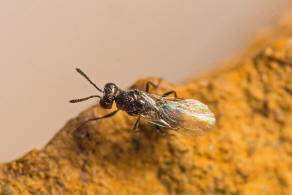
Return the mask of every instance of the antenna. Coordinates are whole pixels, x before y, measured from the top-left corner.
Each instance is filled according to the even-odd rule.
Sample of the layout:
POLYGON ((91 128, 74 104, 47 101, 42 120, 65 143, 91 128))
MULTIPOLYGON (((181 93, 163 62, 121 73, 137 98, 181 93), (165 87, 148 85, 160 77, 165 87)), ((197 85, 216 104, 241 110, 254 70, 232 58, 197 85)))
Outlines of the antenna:
POLYGON ((100 89, 100 88, 96 86, 96 84, 92 82, 89 78, 81 69, 77 68, 76 67, 76 71, 80 74, 88 81, 89 81, 89 83, 93 85, 97 90, 103 93, 104 93, 104 91, 100 89))
POLYGON ((97 97, 97 98, 101 98, 101 97, 97 95, 93 95, 91 96, 79 99, 73 99, 68 102, 72 103, 76 103, 88 100, 89 99, 97 97))

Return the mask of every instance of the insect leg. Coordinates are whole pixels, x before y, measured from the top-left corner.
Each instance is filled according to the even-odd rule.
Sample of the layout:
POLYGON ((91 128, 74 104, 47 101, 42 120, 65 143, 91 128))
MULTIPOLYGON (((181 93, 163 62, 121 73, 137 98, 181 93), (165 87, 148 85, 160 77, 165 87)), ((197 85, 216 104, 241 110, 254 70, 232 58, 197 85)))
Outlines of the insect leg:
POLYGON ((139 127, 140 121, 140 116, 139 116, 133 128, 133 130, 135 130, 139 127))
POLYGON ((165 97, 171 95, 169 94, 174 94, 174 97, 177 98, 177 96, 176 91, 172 90, 172 91, 167 92, 162 95, 162 97, 165 97))
POLYGON ((150 85, 155 88, 156 88, 159 86, 150 81, 147 81, 146 86, 146 90, 145 90, 148 94, 150 86, 150 85))
POLYGON ((92 118, 87 120, 86 122, 97 120, 110 117, 116 114, 119 110, 115 110, 117 111, 114 111, 110 113, 100 117, 92 118))
POLYGON ((162 131, 160 127, 161 126, 155 125, 156 128, 159 132, 160 133, 163 135, 166 133, 162 131))
POLYGON ((82 123, 79 127, 79 128, 86 124, 87 123, 91 121, 97 120, 110 117, 116 114, 119 110, 115 110, 117 111, 114 111, 110 113, 103 116, 89 119, 82 123))

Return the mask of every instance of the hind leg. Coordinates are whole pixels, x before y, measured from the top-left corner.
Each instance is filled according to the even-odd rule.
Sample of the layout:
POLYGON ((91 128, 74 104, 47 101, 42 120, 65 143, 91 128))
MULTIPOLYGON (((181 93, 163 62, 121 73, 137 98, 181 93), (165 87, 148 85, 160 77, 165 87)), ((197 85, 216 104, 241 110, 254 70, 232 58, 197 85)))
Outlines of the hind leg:
POLYGON ((166 97, 172 94, 173 94, 175 98, 177 98, 177 94, 176 91, 172 90, 173 91, 169 91, 163 94, 162 97, 166 97))
POLYGON ((158 131, 159 133, 165 136, 166 135, 165 131, 162 130, 160 126, 156 125, 155 126, 155 127, 158 131))
POLYGON ((148 93, 149 93, 150 86, 154 87, 155 88, 159 87, 157 86, 159 85, 152 83, 154 82, 148 81, 147 80, 146 87, 145 91, 148 93))

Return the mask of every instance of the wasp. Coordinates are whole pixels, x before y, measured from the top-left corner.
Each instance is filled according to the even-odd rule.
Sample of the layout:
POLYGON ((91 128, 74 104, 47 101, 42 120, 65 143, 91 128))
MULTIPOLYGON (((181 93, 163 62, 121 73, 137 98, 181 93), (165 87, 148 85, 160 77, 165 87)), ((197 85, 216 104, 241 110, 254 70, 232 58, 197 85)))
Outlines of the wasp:
POLYGON ((70 103, 75 103, 85 101, 92 98, 100 98, 99 105, 105 109, 111 109, 115 102, 117 109, 114 111, 103 116, 89 119, 85 123, 102 119, 114 116, 118 112, 122 110, 131 116, 136 116, 137 118, 136 122, 133 128, 135 131, 139 126, 140 120, 144 119, 155 125, 155 126, 159 132, 163 132, 161 128, 165 128, 175 130, 183 134, 192 136, 195 135, 201 135, 205 133, 215 125, 216 120, 214 114, 208 107, 208 106, 197 100, 193 99, 188 99, 178 98, 176 93, 174 90, 166 92, 161 96, 149 93, 150 86, 155 87, 158 86, 149 80, 146 84, 146 90, 142 91, 137 89, 128 90, 128 91, 120 89, 115 83, 105 83, 104 90, 100 89, 80 68, 76 68, 76 71, 81 75, 93 86, 100 92, 102 93, 102 96, 98 95, 94 95, 79 99, 70 100, 70 103), (173 96, 169 95, 173 94, 173 96))

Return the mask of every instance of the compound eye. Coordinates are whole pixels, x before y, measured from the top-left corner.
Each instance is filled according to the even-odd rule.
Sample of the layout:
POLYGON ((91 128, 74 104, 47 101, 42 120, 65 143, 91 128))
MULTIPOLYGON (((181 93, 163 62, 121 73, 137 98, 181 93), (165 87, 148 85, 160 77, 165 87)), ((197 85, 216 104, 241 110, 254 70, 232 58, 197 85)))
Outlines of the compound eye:
POLYGON ((108 94, 115 94, 116 93, 118 88, 117 87, 114 83, 107 83, 104 88, 105 93, 108 94))

